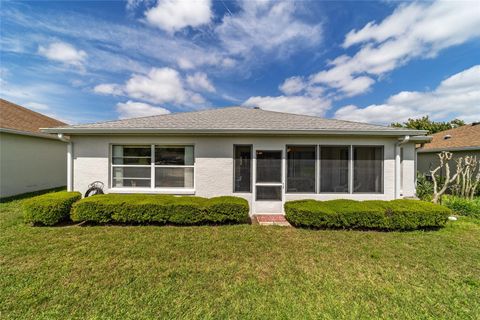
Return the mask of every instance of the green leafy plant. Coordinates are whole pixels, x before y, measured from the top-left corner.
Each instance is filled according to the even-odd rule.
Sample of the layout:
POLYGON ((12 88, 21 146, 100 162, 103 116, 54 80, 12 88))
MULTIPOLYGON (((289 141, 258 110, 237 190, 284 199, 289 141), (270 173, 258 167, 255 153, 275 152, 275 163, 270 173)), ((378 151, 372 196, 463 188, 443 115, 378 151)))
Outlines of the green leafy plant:
POLYGON ((72 221, 86 221, 100 223, 116 222, 121 223, 159 223, 163 224, 168 223, 182 225, 234 223, 246 223, 249 219, 249 208, 248 203, 245 199, 237 197, 218 197, 209 199, 198 197, 179 197, 167 195, 147 195, 143 194, 129 195, 107 194, 109 195, 100 195, 83 199, 73 206, 71 217, 72 221))
POLYGON ((24 218, 25 222, 40 225, 52 225, 68 219, 72 205, 81 198, 81 194, 78 192, 58 192, 54 193, 49 193, 31 198, 25 201, 23 205, 24 218))
POLYGON ((395 230, 409 230, 444 227, 452 211, 446 207, 428 202, 416 200, 405 200, 405 199, 389 201, 363 201, 345 200, 340 200, 322 201, 308 200, 292 201, 285 204, 286 219, 293 225, 302 227, 325 228, 360 229, 395 230))
POLYGON ((476 197, 472 199, 470 199, 454 196, 447 195, 442 198, 442 205, 446 206, 458 214, 466 216, 471 216, 476 218, 480 218, 480 197, 476 197))
POLYGON ((420 200, 427 201, 431 201, 433 196, 433 183, 427 179, 427 177, 423 174, 419 172, 417 175, 416 195, 420 200))

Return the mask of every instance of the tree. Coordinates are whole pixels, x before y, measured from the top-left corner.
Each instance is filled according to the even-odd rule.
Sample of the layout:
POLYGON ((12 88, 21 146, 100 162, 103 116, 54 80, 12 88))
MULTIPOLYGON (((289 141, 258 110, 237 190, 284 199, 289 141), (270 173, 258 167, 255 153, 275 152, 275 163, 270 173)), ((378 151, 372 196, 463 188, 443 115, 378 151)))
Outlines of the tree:
POLYGON ((464 121, 459 119, 455 119, 448 122, 437 122, 430 120, 428 116, 425 116, 417 119, 409 118, 408 121, 401 123, 392 123, 391 126, 395 127, 399 127, 421 130, 427 130, 429 134, 433 134, 442 131, 450 129, 459 127, 465 125, 464 121))
POLYGON ((437 154, 440 161, 440 165, 436 168, 430 171, 433 183, 433 197, 432 202, 437 204, 441 197, 447 190, 450 183, 456 180, 458 175, 462 174, 464 169, 463 164, 463 158, 455 159, 455 161, 457 164, 456 172, 452 177, 450 173, 450 168, 449 161, 452 160, 453 154, 447 151, 443 151, 437 154), (439 170, 443 170, 441 169, 445 168, 445 179, 444 183, 441 188, 438 183, 439 177, 436 176, 439 170))

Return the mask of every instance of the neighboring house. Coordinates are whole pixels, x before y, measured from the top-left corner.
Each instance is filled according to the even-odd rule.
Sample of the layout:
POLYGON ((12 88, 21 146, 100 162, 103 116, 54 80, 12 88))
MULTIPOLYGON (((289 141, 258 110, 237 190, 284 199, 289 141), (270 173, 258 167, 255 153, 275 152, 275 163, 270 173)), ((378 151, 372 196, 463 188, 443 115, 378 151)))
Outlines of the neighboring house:
POLYGON ((454 160, 467 155, 474 156, 480 161, 480 122, 476 122, 471 124, 448 130, 447 130, 434 134, 431 142, 424 145, 422 148, 418 149, 417 159, 418 165, 418 171, 428 175, 430 175, 430 171, 438 167, 440 163, 438 155, 441 151, 448 151, 453 154, 453 158, 449 163, 453 173, 455 172, 455 164, 454 160))
POLYGON ((66 125, 62 122, 4 100, 0 98, 0 198, 46 189, 65 186, 67 175, 67 144, 59 140, 57 135, 42 133, 39 128, 66 125))
POLYGON ((72 162, 68 189, 84 192, 90 183, 97 180, 102 181, 108 193, 150 193, 204 196, 236 195, 249 200, 252 214, 283 213, 283 205, 285 201, 297 199, 381 199, 385 200, 415 196, 415 144, 427 141, 426 131, 396 128, 292 114, 240 107, 232 107, 202 111, 164 115, 47 129, 45 132, 61 134, 70 137, 69 158, 72 162), (399 161, 402 148, 403 162, 399 161))

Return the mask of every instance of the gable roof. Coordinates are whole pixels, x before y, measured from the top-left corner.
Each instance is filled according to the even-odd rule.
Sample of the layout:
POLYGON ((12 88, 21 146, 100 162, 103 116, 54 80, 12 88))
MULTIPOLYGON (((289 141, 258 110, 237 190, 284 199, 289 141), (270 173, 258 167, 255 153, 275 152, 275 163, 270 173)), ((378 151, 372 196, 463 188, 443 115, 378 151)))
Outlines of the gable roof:
POLYGON ((418 152, 433 152, 443 150, 471 150, 480 149, 480 122, 471 124, 443 131, 432 135, 433 137, 431 143, 425 144, 418 152))
POLYGON ((298 133, 329 133, 333 134, 344 133, 387 134, 394 135, 425 134, 426 131, 395 128, 371 124, 323 118, 312 116, 285 113, 245 107, 228 107, 226 108, 212 109, 194 112, 187 112, 111 121, 46 129, 45 132, 66 133, 175 133, 298 133))
POLYGON ((41 134, 40 128, 67 125, 62 122, 39 113, 2 99, 0 99, 0 129, 10 129, 10 131, 14 131, 30 133, 41 134))

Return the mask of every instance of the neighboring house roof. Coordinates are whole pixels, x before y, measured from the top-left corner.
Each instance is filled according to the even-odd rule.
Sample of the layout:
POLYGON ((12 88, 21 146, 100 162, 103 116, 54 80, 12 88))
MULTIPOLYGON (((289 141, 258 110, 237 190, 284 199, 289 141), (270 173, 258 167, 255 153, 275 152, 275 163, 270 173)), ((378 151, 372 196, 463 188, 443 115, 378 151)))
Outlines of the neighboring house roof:
POLYGON ((48 136, 41 132, 40 128, 67 125, 62 122, 39 113, 2 99, 0 99, 0 131, 6 132, 39 136, 48 136))
POLYGON ((338 134, 342 133, 359 134, 382 134, 394 136, 411 135, 425 135, 427 131, 388 127, 364 123, 327 119, 312 116, 284 113, 244 107, 230 107, 192 112, 188 112, 129 119, 45 129, 46 132, 63 133, 177 133, 296 133, 309 133, 338 134))
POLYGON ((480 150, 480 123, 474 123, 472 124, 466 125, 452 129, 442 131, 432 135, 433 137, 431 143, 425 144, 422 148, 417 151, 422 152, 430 152, 447 151, 480 150))

